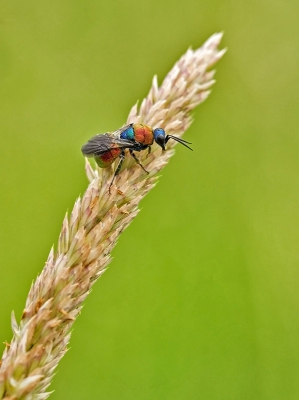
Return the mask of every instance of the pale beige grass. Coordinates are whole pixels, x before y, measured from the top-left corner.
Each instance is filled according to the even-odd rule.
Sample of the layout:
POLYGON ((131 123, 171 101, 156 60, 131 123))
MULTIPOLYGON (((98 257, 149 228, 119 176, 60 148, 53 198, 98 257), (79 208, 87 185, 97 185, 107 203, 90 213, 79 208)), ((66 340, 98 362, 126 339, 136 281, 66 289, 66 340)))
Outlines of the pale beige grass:
MULTIPOLYGON (((95 169, 86 160, 86 170, 90 183, 84 195, 76 201, 70 216, 64 219, 56 250, 52 249, 43 270, 30 289, 22 317, 19 325, 12 313, 12 322, 13 338, 4 351, 0 373, 0 399, 46 399, 50 393, 45 391, 52 381, 54 370, 65 353, 70 339, 70 330, 82 307, 82 303, 96 281, 104 272, 110 261, 110 254, 119 236, 137 214, 139 202, 155 184, 157 174, 168 162, 176 142, 170 140, 167 152, 161 153, 161 149, 154 145, 150 155, 145 151, 139 156, 143 164, 150 173, 146 175, 130 156, 126 158, 125 167, 117 178, 109 194, 108 188, 113 174, 113 168, 95 169)), ((133 106, 126 123, 138 122, 165 129, 166 133, 181 136, 190 126, 192 119, 190 112, 200 103, 206 99, 213 84, 214 71, 209 70, 224 55, 224 50, 218 50, 222 34, 214 34, 202 47, 194 51, 189 49, 174 66, 159 87, 155 76, 148 96, 141 103, 140 108, 133 106)))

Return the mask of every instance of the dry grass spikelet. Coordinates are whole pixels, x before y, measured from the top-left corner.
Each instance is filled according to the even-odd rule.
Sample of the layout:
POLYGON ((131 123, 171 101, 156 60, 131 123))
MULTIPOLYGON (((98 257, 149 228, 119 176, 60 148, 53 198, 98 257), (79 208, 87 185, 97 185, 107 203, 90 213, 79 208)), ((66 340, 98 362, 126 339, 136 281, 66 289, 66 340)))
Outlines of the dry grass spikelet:
MULTIPOLYGON (((84 195, 76 201, 70 216, 65 215, 56 251, 52 248, 44 268, 30 289, 22 317, 19 325, 12 312, 12 323, 13 337, 11 343, 7 345, 3 355, 0 371, 0 398, 8 400, 19 399, 46 399, 50 393, 45 391, 51 382, 54 370, 67 350, 72 324, 81 311, 82 304, 96 281, 105 271, 110 261, 110 254, 121 232, 127 227, 137 214, 139 202, 155 184, 157 178, 155 176, 167 163, 173 153, 172 149, 177 142, 168 142, 168 151, 161 154, 161 149, 154 145, 149 156, 145 150, 139 157, 150 174, 146 175, 130 157, 126 158, 125 167, 117 178, 110 195, 108 189, 113 173, 113 168, 95 169, 86 160, 86 172, 90 183, 84 195)), ((196 50, 189 49, 175 65, 159 87, 155 76, 148 95, 142 102, 140 108, 135 105, 130 112, 127 123, 143 123, 155 127, 162 127, 169 134, 181 136, 191 124, 190 112, 209 95, 209 90, 213 83, 214 70, 209 70, 222 56, 226 50, 217 50, 223 34, 215 34, 196 50)))

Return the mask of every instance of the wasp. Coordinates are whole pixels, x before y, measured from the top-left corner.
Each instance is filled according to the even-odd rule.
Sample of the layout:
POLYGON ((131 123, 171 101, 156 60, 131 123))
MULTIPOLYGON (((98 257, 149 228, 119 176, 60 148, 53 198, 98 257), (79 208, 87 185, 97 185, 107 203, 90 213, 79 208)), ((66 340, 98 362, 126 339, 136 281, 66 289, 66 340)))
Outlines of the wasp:
POLYGON ((82 146, 81 150, 84 156, 89 157, 94 157, 99 167, 104 168, 109 166, 119 157, 119 162, 114 173, 112 180, 109 186, 109 192, 115 178, 119 173, 123 162, 125 158, 125 150, 128 149, 135 162, 147 173, 149 173, 143 166, 134 152, 139 152, 146 149, 150 152, 151 150, 151 146, 155 142, 165 151, 165 147, 168 141, 172 139, 180 143, 189 149, 193 150, 187 145, 191 143, 172 135, 166 135, 164 129, 160 128, 154 129, 146 125, 132 123, 114 131, 102 134, 98 134, 92 137, 87 143, 82 146))

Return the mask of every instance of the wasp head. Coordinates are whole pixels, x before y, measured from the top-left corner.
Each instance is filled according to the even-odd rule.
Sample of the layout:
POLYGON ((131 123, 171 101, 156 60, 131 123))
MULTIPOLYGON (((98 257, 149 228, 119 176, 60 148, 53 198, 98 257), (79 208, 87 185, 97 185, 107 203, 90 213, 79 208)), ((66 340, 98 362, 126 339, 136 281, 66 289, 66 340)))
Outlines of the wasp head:
POLYGON ((163 151, 165 151, 165 131, 161 128, 155 128, 153 132, 155 141, 158 145, 162 147, 163 151))
POLYGON ((165 148, 166 143, 171 139, 172 139, 183 145, 189 149, 191 150, 193 149, 189 147, 188 144, 192 144, 176 136, 170 135, 166 135, 164 130, 161 128, 156 128, 153 132, 155 141, 158 145, 162 147, 163 151, 167 150, 165 148))

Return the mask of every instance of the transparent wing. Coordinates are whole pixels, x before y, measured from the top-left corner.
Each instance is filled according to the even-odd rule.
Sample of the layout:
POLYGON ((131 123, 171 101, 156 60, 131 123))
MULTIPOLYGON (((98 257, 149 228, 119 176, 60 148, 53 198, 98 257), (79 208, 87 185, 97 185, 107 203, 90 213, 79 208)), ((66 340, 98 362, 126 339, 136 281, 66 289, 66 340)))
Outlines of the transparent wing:
POLYGON ((90 139, 87 143, 82 146, 81 150, 84 156, 91 157, 100 155, 115 147, 122 148, 135 148, 136 142, 120 139, 116 135, 115 137, 115 132, 112 133, 100 134, 96 135, 90 139))

